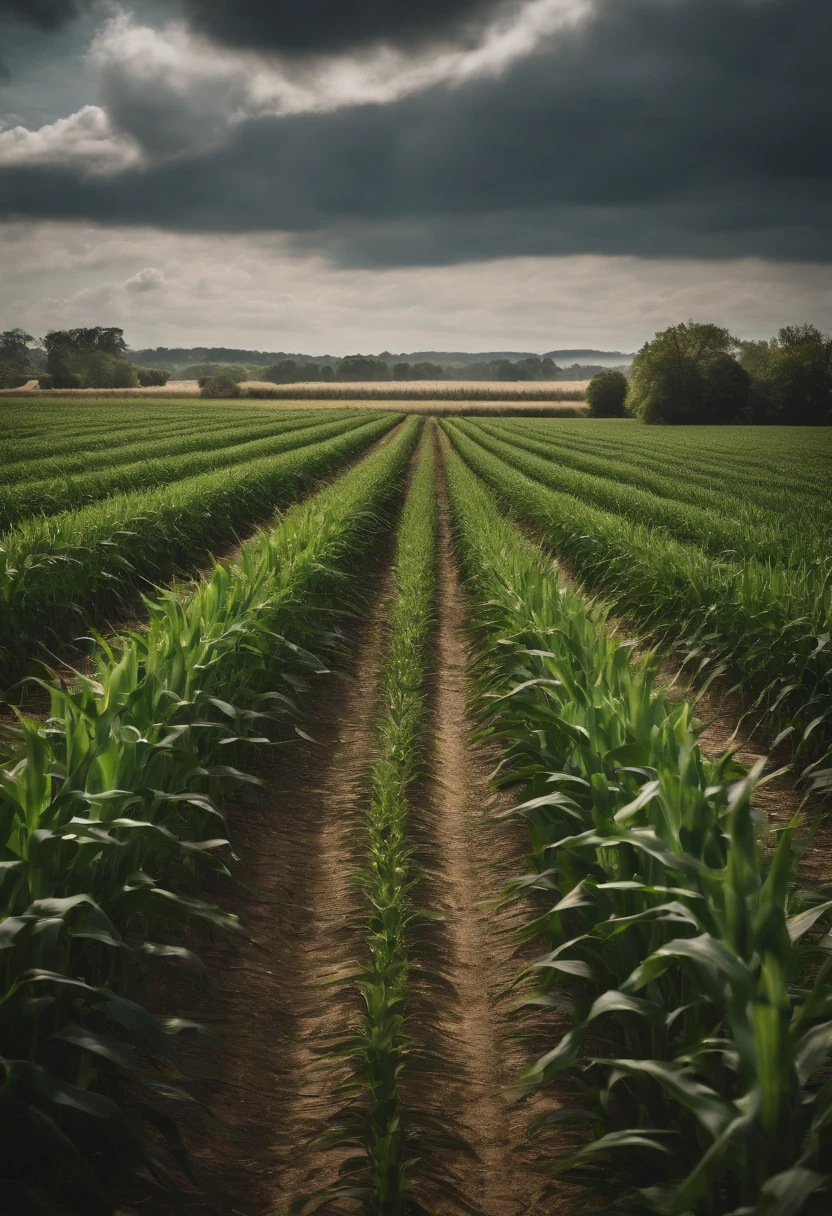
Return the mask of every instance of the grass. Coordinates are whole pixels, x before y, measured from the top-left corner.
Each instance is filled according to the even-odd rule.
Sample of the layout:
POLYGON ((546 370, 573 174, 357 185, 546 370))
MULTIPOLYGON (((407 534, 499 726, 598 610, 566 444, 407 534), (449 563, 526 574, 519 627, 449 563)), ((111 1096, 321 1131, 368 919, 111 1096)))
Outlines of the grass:
POLYGON ((810 928, 829 923, 830 900, 794 889, 795 824, 781 831, 773 855, 760 852, 753 798, 757 773, 746 777, 729 758, 710 764, 696 747, 696 725, 687 702, 669 703, 655 687, 655 663, 632 664, 630 648, 613 635, 600 608, 561 588, 543 552, 502 517, 494 498, 458 456, 448 452, 449 489, 457 543, 480 636, 479 669, 483 734, 503 746, 497 781, 517 795, 513 814, 528 825, 531 852, 527 874, 513 887, 514 898, 532 897, 525 934, 544 950, 527 972, 532 1004, 552 1011, 552 1045, 518 1082, 517 1096, 549 1096, 536 1128, 573 1127, 573 1145, 549 1161, 546 1195, 557 1195, 561 1178, 594 1193, 600 1213, 686 1216, 827 1211, 830 1084, 823 1073, 832 1036, 832 971, 827 936, 805 944, 810 928), (566 1075, 579 1098, 565 1101, 559 1079, 566 1075))
POLYGON ((219 855, 227 829, 216 798, 247 778, 234 764, 245 749, 268 740, 263 730, 290 730, 304 673, 321 670, 317 653, 332 645, 331 622, 347 610, 364 556, 382 529, 419 435, 415 419, 342 478, 244 545, 236 562, 221 563, 185 597, 164 590, 148 605, 148 629, 120 634, 94 652, 94 673, 53 687, 49 724, 25 717, 5 746, 0 774, 0 912, 4 949, 0 958, 0 1047, 5 1081, 0 1092, 0 1126, 5 1152, 4 1195, 14 1210, 36 1210, 50 1216, 110 1216, 112 1179, 127 1168, 144 1170, 158 1192, 175 1189, 170 1162, 159 1155, 152 1129, 162 1134, 175 1166, 187 1167, 169 1103, 183 1100, 175 1048, 176 1036, 199 1031, 182 1019, 157 1020, 141 1004, 136 984, 152 958, 173 956, 200 973, 200 962, 189 950, 159 944, 166 927, 196 918, 222 929, 235 929, 235 920, 201 897, 199 880, 207 872, 228 872, 219 855))

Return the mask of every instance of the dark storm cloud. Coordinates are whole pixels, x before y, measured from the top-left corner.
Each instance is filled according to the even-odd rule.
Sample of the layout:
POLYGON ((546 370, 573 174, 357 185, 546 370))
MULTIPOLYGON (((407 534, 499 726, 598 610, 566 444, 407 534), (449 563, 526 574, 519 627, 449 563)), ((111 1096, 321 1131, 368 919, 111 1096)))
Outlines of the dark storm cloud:
POLYGON ((217 40, 233 46, 275 50, 286 53, 316 53, 338 51, 380 43, 411 47, 443 36, 457 34, 486 20, 503 0, 342 0, 224 0, 183 0, 183 9, 193 27, 217 40))
POLYGON ((0 0, 0 21, 9 16, 27 22, 44 29, 49 30, 56 28, 72 18, 76 17, 84 6, 83 0, 0 0))
POLYGON ((305 248, 323 248, 344 263, 358 265, 426 264, 514 254, 588 253, 707 257, 755 256, 832 261, 832 150, 829 139, 832 99, 827 80, 827 49, 832 38, 832 5, 822 0, 618 0, 600 5, 592 20, 555 38, 501 76, 430 89, 386 106, 367 106, 246 123, 224 148, 104 179, 46 170, 7 170, 0 191, 0 213, 11 215, 144 222, 188 231, 286 230, 305 248))

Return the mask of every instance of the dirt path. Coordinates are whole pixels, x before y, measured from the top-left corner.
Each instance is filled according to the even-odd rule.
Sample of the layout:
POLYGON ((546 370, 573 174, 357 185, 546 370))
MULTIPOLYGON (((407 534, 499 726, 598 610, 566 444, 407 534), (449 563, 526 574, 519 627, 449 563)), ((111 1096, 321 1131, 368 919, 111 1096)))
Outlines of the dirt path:
MULTIPOLYGON (((493 819, 494 799, 487 782, 495 760, 484 748, 467 746, 475 726, 468 713, 467 643, 465 606, 451 546, 444 483, 440 480, 440 547, 436 674, 433 705, 434 738, 432 760, 435 848, 438 866, 434 884, 444 916, 445 973, 458 997, 442 1006, 443 1026, 452 1052, 451 1067, 436 1079, 434 1102, 475 1153, 454 1163, 459 1190, 471 1209, 492 1216, 512 1216, 528 1208, 542 1181, 520 1144, 532 1112, 509 1104, 499 1091, 514 1081, 535 1053, 529 1043, 507 1038, 519 1027, 509 1016, 509 1002, 500 998, 521 967, 510 933, 517 923, 517 911, 497 910, 495 904, 507 882, 524 871, 523 850, 526 836, 521 824, 493 819)), ((452 1200, 439 1198, 435 1209, 440 1212, 458 1209, 452 1200)))
POLYGON ((224 936, 214 942, 195 942, 217 991, 184 1001, 180 977, 163 982, 165 1004, 208 1025, 220 1049, 201 1062, 195 1092, 232 1130, 232 1136, 196 1117, 186 1121, 186 1137, 198 1183, 189 1211, 197 1216, 279 1216, 296 1195, 333 1181, 338 1160, 307 1146, 338 1107, 332 1089, 342 1077, 322 1052, 333 1035, 342 1035, 354 1014, 350 987, 323 987, 325 977, 348 971, 362 943, 355 924, 356 902, 350 879, 355 870, 353 832, 360 816, 372 750, 377 678, 392 587, 390 568, 370 573, 377 591, 367 619, 352 632, 349 655, 340 674, 329 676, 318 694, 314 724, 308 729, 317 742, 272 752, 258 770, 267 785, 263 795, 249 806, 239 803, 229 815, 237 862, 233 869, 238 885, 215 893, 224 907, 238 914, 253 940, 224 936))

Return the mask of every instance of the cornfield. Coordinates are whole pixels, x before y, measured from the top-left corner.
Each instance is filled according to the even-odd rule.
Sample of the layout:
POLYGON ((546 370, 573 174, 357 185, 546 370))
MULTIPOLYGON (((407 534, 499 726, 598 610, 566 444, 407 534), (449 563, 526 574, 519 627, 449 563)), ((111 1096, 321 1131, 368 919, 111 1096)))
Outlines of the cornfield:
POLYGON ((624 422, 506 417, 429 420, 394 413, 159 401, 141 407, 75 402, 70 412, 10 402, 0 433, 2 660, 8 704, 0 732, 0 1101, 4 1210, 80 1216, 184 1210, 404 1213, 514 1211, 670 1216, 820 1216, 830 1208, 832 1145, 832 895, 824 821, 832 714, 829 447, 817 434, 733 428, 656 432, 624 422), (714 680, 730 687, 757 733, 714 753, 699 716, 714 680), (360 709, 372 724, 361 755, 347 764, 343 731, 360 709), (461 865, 440 827, 451 797, 462 808, 461 865), (271 955, 249 930, 246 899, 276 925, 271 955), (326 1009, 328 1033, 301 1043, 296 1029, 314 1006, 326 1009), (448 719, 441 688, 462 680, 469 710, 448 719), (475 1011, 458 944, 463 939, 483 997, 475 1011), (328 791, 356 790, 335 824, 328 791), (686 672, 683 694, 667 682, 668 665, 686 672), (485 1117, 498 1093, 505 1118, 485 1117))

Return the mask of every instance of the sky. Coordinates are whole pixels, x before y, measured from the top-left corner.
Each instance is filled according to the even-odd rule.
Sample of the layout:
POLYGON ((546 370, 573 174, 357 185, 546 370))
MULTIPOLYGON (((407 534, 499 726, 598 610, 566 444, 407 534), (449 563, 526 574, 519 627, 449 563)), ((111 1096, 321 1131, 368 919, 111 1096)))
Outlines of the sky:
POLYGON ((33 334, 71 325, 121 324, 132 346, 224 345, 295 351, 636 349, 662 327, 689 318, 719 322, 743 338, 770 336, 782 324, 809 321, 832 330, 832 96, 828 68, 832 18, 829 0, 303 0, 0 0, 0 329, 20 324, 33 334))

